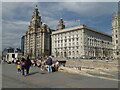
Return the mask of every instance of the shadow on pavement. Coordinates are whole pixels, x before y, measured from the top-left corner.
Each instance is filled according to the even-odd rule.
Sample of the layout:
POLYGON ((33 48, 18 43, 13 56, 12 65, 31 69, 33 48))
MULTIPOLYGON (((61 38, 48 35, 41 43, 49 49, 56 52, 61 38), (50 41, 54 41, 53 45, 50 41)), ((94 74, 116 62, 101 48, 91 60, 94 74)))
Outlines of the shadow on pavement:
POLYGON ((29 73, 29 75, 33 75, 37 73, 40 73, 38 72, 31 72, 33 73, 29 73))
POLYGON ((42 74, 48 74, 44 72, 41 72, 43 73, 39 73, 42 74))

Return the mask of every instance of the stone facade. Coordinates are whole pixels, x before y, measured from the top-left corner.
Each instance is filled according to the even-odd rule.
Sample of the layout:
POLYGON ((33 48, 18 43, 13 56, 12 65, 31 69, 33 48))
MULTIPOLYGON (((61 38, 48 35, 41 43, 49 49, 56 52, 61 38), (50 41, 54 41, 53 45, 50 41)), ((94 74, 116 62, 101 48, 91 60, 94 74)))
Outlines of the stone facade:
POLYGON ((51 46, 50 42, 52 41, 50 39, 51 29, 49 29, 47 25, 41 22, 41 16, 39 16, 39 12, 37 6, 36 6, 33 13, 32 20, 30 21, 30 25, 28 27, 28 31, 25 33, 24 38, 25 39, 24 42, 24 54, 25 56, 29 55, 31 57, 35 57, 33 58, 45 55, 50 55, 51 50, 50 46, 51 48, 50 44, 51 46))
POLYGON ((83 25, 78 26, 69 28, 65 28, 64 22, 62 18, 59 20, 58 29, 56 30, 52 30, 49 28, 48 28, 47 24, 41 22, 41 16, 39 16, 39 12, 37 6, 34 10, 33 14, 32 19, 30 22, 30 24, 28 27, 28 31, 25 33, 24 38, 24 54, 25 56, 29 55, 31 57, 37 57, 45 55, 53 55, 56 57, 66 58, 73 59, 77 59, 81 57, 110 57, 119 58, 120 56, 120 17, 119 10, 117 14, 113 16, 112 21, 112 36, 102 32, 98 31, 87 26, 83 25))
POLYGON ((120 13, 117 13, 117 14, 113 16, 112 21, 112 37, 113 51, 113 56, 115 59, 119 58, 120 60, 120 13))
MULTIPOLYGON (((59 57, 73 59, 77 59, 81 57, 112 57, 112 37, 109 35, 99 31, 95 30, 84 25, 82 25, 70 28, 63 29, 62 24, 61 25, 61 30, 59 27, 57 31, 52 32, 51 39, 52 37, 52 55, 56 56, 54 57, 59 57)), ((60 28, 60 23, 59 26, 60 28)))

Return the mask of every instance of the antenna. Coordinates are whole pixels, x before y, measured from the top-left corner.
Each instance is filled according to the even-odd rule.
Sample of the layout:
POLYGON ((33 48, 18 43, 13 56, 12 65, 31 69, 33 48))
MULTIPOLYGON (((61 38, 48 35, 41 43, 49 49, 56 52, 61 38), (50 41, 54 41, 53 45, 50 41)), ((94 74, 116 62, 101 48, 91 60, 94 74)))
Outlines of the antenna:
POLYGON ((62 19, 62 12, 60 12, 60 19, 62 19))
POLYGON ((37 8, 37 4, 35 8, 36 10, 37 8))

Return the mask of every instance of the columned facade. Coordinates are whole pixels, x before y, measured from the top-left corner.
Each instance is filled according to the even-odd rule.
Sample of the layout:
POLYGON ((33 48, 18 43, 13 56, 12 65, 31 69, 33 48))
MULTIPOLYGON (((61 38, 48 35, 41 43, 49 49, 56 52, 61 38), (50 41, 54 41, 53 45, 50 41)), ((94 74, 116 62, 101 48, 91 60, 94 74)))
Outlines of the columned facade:
POLYGON ((81 57, 112 57, 112 37, 109 35, 99 31, 95 30, 84 25, 79 25, 81 26, 78 26, 70 28, 66 28, 62 29, 62 28, 52 32, 51 39, 52 37, 52 55, 54 55, 56 57, 66 58, 73 59, 77 59, 81 57))

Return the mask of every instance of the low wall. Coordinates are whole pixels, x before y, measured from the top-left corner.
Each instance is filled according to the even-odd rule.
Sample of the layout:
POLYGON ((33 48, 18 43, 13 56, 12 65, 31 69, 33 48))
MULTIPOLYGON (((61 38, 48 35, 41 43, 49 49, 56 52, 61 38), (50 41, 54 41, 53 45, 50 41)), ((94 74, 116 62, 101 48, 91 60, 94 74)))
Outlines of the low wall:
POLYGON ((93 68, 107 69, 114 70, 118 70, 118 69, 120 66, 118 63, 118 60, 98 60, 96 59, 92 60, 88 59, 74 60, 70 60, 59 58, 55 58, 52 60, 57 60, 55 59, 60 60, 66 60, 66 62, 65 66, 68 67, 73 68, 71 67, 75 68, 79 68, 80 69, 79 67, 84 68, 95 69, 93 68))

